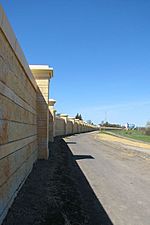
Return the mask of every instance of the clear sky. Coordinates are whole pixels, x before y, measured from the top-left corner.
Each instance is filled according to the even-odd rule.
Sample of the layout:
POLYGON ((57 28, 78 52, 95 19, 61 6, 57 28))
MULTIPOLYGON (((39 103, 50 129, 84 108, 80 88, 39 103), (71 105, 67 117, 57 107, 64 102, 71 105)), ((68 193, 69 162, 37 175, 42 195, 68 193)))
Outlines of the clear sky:
POLYGON ((48 64, 54 68, 54 77, 51 81, 50 97, 57 100, 56 108, 59 113, 66 113, 72 116, 80 112, 85 120, 90 119, 97 124, 106 119, 110 122, 114 122, 122 124, 127 122, 139 125, 145 125, 150 118, 150 0, 43 0, 0 0, 3 6, 27 59, 30 64, 48 64))

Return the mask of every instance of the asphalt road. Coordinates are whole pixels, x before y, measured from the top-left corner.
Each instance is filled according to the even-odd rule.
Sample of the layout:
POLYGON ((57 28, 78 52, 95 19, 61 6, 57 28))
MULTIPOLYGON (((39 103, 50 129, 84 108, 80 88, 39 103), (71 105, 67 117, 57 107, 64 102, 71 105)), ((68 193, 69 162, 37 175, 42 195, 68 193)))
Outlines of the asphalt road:
POLYGON ((93 199, 88 199, 87 190, 82 189, 82 194, 86 202, 89 209, 93 207, 95 208, 95 214, 93 217, 93 225, 100 224, 129 225, 150 225, 150 158, 145 156, 144 157, 138 152, 128 149, 118 148, 114 145, 99 141, 95 138, 96 132, 92 133, 82 134, 69 137, 65 139, 72 153, 75 160, 79 166, 81 172, 86 179, 89 184, 90 189, 95 193, 95 197, 97 198, 97 202, 92 200, 93 199), (104 217, 103 222, 94 222, 95 216, 99 217, 104 217), (97 209, 99 208, 98 203, 103 209, 101 212, 97 209), (104 215, 100 215, 103 213, 104 215))

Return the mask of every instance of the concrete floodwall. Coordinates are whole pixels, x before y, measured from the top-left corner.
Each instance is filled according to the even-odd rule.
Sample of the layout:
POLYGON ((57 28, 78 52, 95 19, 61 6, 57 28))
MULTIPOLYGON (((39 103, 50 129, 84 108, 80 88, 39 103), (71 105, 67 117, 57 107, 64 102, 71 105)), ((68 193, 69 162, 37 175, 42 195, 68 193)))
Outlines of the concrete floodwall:
POLYGON ((1 223, 19 189, 24 182, 32 168, 33 164, 37 158, 38 151, 37 138, 37 122, 36 99, 36 90, 37 86, 33 76, 29 68, 21 49, 4 13, 0 5, 0 223, 1 223))
POLYGON ((55 119, 55 136, 62 136, 66 135, 66 127, 65 120, 62 118, 56 116, 55 119))
POLYGON ((49 155, 48 142, 53 140, 54 136, 63 136, 81 132, 88 131, 94 130, 95 126, 86 125, 82 122, 74 119, 70 119, 64 114, 62 118, 55 115, 55 111, 53 108, 54 100, 51 101, 49 106, 49 83, 50 79, 53 75, 53 69, 47 66, 35 65, 37 66, 29 66, 20 47, 11 27, 1 6, 0 7, 0 224, 1 224, 17 193, 32 169, 34 162, 38 159, 48 159, 49 155))
POLYGON ((78 122, 76 121, 75 120, 73 128, 73 132, 74 134, 78 133, 78 122))
POLYGON ((53 69, 48 66, 38 65, 30 65, 30 68, 33 74, 38 86, 36 95, 37 95, 37 123, 38 143, 38 150, 39 148, 38 154, 38 158, 41 159, 47 159, 49 156, 48 141, 49 141, 51 129, 49 128, 50 124, 50 121, 52 116, 48 106, 49 94, 49 83, 50 79, 53 75, 53 69))
POLYGON ((54 136, 54 125, 55 127, 54 123, 54 119, 53 115, 49 109, 49 141, 53 142, 54 138, 53 140, 54 136))
POLYGON ((72 121, 68 119, 67 124, 67 126, 66 131, 67 129, 66 133, 67 135, 72 134, 73 134, 73 122, 72 121))
POLYGON ((82 133, 87 132, 94 131, 98 129, 97 126, 85 123, 86 122, 73 118, 75 119, 69 119, 67 115, 65 114, 60 115, 62 116, 55 116, 53 122, 54 120, 55 132, 55 137, 58 136, 65 136, 69 135, 82 133))

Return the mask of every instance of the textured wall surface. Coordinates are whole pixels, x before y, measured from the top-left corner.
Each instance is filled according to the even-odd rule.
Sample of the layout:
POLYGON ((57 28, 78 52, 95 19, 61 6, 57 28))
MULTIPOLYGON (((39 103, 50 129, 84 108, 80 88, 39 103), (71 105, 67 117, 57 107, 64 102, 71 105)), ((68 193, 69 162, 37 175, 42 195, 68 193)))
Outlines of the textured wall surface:
POLYGON ((23 55, 10 28, 4 13, 0 7, 0 17, 1 19, 3 14, 3 20, 0 19, 0 223, 1 223, 19 188, 21 186, 31 170, 33 164, 37 158, 37 127, 36 120, 37 122, 36 105, 36 91, 34 86, 30 78, 31 74, 27 74, 27 72, 25 68, 26 64, 21 65, 24 59, 23 55), (17 56, 20 55, 21 61, 20 61, 17 56), (12 44, 15 43, 15 46, 12 44))
POLYGON ((73 133, 78 133, 78 122, 75 121, 73 129, 73 133))
POLYGON ((73 122, 72 121, 68 119, 66 129, 66 133, 67 135, 72 134, 73 134, 73 122))
POLYGON ((66 131, 66 127, 65 120, 62 118, 56 116, 55 119, 55 136, 61 136, 67 134, 65 133, 66 131))
POLYGON ((48 107, 49 93, 49 89, 50 77, 51 79, 53 73, 53 69, 48 66, 42 65, 30 65, 30 68, 33 74, 38 86, 37 93, 37 119, 38 147, 38 158, 41 159, 48 159, 49 155, 48 143, 50 138, 49 131, 50 131, 49 126, 51 126, 50 121, 50 115, 49 117, 50 112, 48 107))
POLYGON ((48 147, 49 133, 49 113, 48 106, 44 98, 41 93, 40 89, 38 89, 37 94, 37 124, 38 142, 38 158, 41 159, 47 159, 49 155, 48 147))
POLYGON ((85 131, 95 130, 95 126, 88 125, 81 121, 70 120, 68 117, 64 116, 63 118, 55 116, 55 110, 51 109, 50 112, 48 107, 49 89, 49 81, 53 74, 53 69, 46 66, 39 66, 31 72, 31 71, 22 51, 5 15, 0 5, 0 225, 4 218, 18 191, 26 179, 32 169, 34 163, 38 158, 47 159, 49 155, 48 140, 53 141, 53 136, 62 136, 62 135, 78 133, 85 131))
POLYGON ((55 136, 62 136, 74 134, 80 133, 93 131, 99 129, 96 126, 88 124, 83 121, 77 120, 75 118, 74 123, 72 119, 67 118, 67 119, 64 117, 60 117, 56 116, 54 121, 55 127, 55 136))
POLYGON ((55 129, 54 131, 55 126, 54 121, 55 123, 53 114, 51 110, 49 110, 49 125, 50 123, 49 128, 49 141, 53 142, 54 140, 54 139, 55 129))

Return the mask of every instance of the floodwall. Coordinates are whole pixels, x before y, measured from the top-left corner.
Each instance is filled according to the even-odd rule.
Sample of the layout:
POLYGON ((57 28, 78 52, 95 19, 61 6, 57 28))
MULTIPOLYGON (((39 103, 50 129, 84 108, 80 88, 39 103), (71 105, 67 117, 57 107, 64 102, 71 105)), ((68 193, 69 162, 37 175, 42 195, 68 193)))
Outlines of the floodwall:
POLYGON ((54 119, 53 115, 49 109, 49 141, 52 142, 53 142, 54 138, 53 140, 54 136, 54 119))
POLYGON ((27 63, 16 38, 13 32, 1 7, 0 8, 0 223, 1 223, 19 189, 32 169, 33 163, 36 161, 38 152, 37 137, 37 121, 36 98, 36 93, 37 85, 27 63))
POLYGON ((51 119, 52 121, 52 116, 48 106, 49 94, 49 87, 50 79, 53 75, 53 71, 52 68, 49 67, 44 65, 30 65, 30 68, 33 74, 38 86, 36 95, 37 95, 37 119, 37 123, 38 143, 38 158, 41 159, 47 159, 49 156, 48 142, 50 137, 51 129, 49 128, 50 122, 51 119))
POLYGON ((55 137, 58 136, 64 136, 66 133, 66 127, 65 120, 62 118, 56 116, 55 119, 55 137))
POLYGON ((55 116, 55 110, 49 108, 48 102, 49 94, 49 81, 53 74, 52 69, 47 66, 29 66, 20 47, 12 29, 1 6, 0 7, 0 224, 1 224, 18 191, 23 184, 32 169, 34 162, 38 159, 48 159, 49 155, 48 142, 53 140, 55 136, 63 136, 88 131, 95 130, 96 127, 86 124, 78 120, 55 116))
POLYGON ((73 128, 73 133, 75 133, 73 134, 78 133, 78 122, 76 121, 75 120, 73 128))
POLYGON ((73 122, 72 121, 68 119, 66 127, 66 134, 68 135, 73 134, 73 122))
POLYGON ((70 121, 68 120, 66 124, 66 135, 72 134, 73 133, 72 129, 73 131, 72 126, 73 126, 72 121, 70 121))
POLYGON ((84 121, 74 119, 74 122, 70 119, 66 117, 62 116, 64 117, 58 116, 54 116, 54 123, 55 135, 54 135, 55 137, 60 136, 65 136, 69 135, 82 133, 86 132, 95 131, 98 129, 97 126, 85 123, 84 121))

